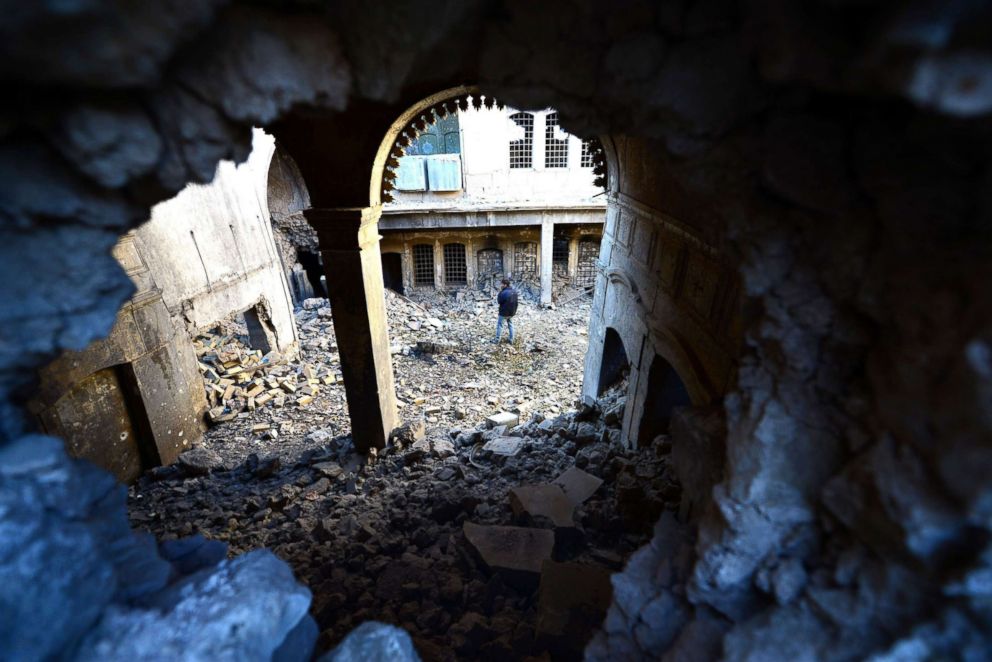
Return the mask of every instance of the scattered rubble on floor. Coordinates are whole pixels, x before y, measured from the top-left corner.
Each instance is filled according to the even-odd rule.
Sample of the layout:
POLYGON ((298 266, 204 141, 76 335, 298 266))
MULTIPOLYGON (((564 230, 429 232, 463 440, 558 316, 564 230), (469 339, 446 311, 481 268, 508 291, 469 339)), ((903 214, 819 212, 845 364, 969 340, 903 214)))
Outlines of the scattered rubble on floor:
MULTIPOLYGON (((226 450, 208 475, 179 472, 166 477, 147 475, 130 490, 131 523, 166 539, 197 533, 227 543, 235 554, 266 545, 287 562, 315 594, 310 612, 321 630, 318 651, 331 649, 358 625, 371 620, 389 623, 409 631, 420 657, 427 660, 518 658, 550 652, 558 659, 576 659, 603 617, 609 598, 603 578, 622 567, 624 560, 649 539, 652 521, 634 511, 649 503, 653 512, 678 510, 679 488, 666 460, 669 446, 660 442, 635 453, 605 442, 618 424, 615 415, 608 426, 604 415, 623 401, 623 384, 590 407, 548 418, 536 411, 514 428, 490 427, 482 415, 474 428, 411 424, 397 431, 390 448, 363 459, 356 455, 349 438, 317 428, 297 444, 268 439, 265 454, 245 447, 241 461, 232 463, 226 450), (572 515, 570 524, 513 506, 512 491, 519 495, 535 490, 558 490, 557 507, 572 515), (501 438, 516 439, 520 446, 517 454, 508 456, 483 450, 485 443, 501 438), (571 596, 565 586, 576 573, 582 576, 583 596, 571 596)), ((227 440, 208 436, 208 446, 223 448, 227 440)))
MULTIPOLYGON (((335 362, 291 364, 276 351, 263 355, 260 350, 251 350, 244 341, 248 334, 217 335, 205 332, 193 341, 210 408, 207 417, 210 423, 217 424, 235 419, 240 413, 269 405, 277 409, 291 403, 302 407, 311 403, 323 387, 342 383, 340 368, 335 362)), ((268 432, 272 428, 260 422, 252 432, 268 432)))

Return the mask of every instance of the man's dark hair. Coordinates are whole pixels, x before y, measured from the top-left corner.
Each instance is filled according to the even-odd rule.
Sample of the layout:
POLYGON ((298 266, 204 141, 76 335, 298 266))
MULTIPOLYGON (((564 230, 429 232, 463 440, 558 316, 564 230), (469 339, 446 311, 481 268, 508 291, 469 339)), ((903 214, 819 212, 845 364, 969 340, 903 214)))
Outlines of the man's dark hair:
POLYGON ((504 285, 507 286, 511 285, 510 284, 510 280, 505 278, 500 282, 504 285))

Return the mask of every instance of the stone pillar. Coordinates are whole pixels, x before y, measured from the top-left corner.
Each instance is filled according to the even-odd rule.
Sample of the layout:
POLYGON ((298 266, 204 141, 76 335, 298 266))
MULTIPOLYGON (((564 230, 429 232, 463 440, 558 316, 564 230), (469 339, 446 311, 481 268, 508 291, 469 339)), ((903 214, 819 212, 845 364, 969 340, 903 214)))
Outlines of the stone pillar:
POLYGON ((396 405, 386 320, 384 291, 377 225, 381 207, 360 209, 308 209, 304 214, 317 233, 326 277, 352 430, 352 437, 357 450, 364 453, 373 448, 383 448, 397 422, 396 405))
POLYGON ((552 301, 553 248, 554 224, 552 218, 546 215, 542 215, 540 250, 541 303, 543 305, 549 305, 552 301))

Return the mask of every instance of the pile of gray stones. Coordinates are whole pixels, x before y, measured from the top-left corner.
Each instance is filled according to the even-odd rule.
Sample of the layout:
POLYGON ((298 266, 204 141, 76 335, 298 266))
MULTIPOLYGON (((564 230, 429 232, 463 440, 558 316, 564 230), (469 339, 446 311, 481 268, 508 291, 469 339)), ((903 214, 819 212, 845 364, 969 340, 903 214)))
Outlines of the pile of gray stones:
POLYGON ((317 626, 316 652, 330 650, 363 622, 378 621, 404 628, 423 660, 519 658, 547 653, 558 659, 580 659, 585 644, 602 621, 612 598, 611 575, 622 569, 627 558, 649 540, 653 525, 664 511, 678 512, 681 490, 668 464, 671 444, 664 435, 644 450, 627 450, 619 443, 625 388, 622 383, 597 400, 550 419, 534 413, 526 423, 495 416, 472 429, 427 429, 419 418, 396 430, 387 449, 364 456, 355 454, 351 438, 316 430, 306 437, 308 449, 281 453, 276 439, 268 452, 254 453, 236 465, 205 446, 186 452, 175 465, 151 471, 130 488, 128 501, 131 524, 166 541, 194 537, 218 556, 236 555, 266 546, 287 563, 314 595, 309 611, 317 626))

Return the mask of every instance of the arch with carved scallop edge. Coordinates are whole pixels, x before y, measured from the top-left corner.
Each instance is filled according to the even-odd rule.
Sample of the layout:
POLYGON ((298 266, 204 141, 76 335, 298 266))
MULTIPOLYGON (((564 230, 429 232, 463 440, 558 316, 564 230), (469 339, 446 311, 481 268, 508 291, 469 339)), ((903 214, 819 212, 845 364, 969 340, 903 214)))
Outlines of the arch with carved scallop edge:
MULTIPOLYGON (((484 95, 477 86, 459 86, 444 90, 423 99, 409 108, 390 126, 380 145, 373 163, 369 192, 370 206, 375 207, 392 200, 390 191, 394 189, 395 171, 399 164, 398 159, 403 156, 407 147, 432 123, 435 115, 442 118, 459 111, 467 110, 470 105, 474 108, 505 108, 504 104, 491 95, 484 95)), ((594 137, 589 139, 593 160, 594 183, 598 186, 605 188, 608 180, 608 154, 601 139, 594 137)))

